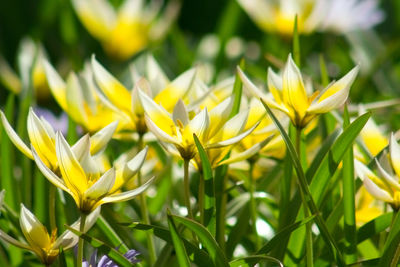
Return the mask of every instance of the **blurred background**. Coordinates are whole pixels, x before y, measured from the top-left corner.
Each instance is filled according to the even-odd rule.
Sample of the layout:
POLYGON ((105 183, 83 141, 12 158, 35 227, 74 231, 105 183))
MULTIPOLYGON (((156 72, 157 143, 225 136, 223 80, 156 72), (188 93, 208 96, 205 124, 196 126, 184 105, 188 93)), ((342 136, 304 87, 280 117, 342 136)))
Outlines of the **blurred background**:
MULTIPOLYGON (((257 21, 257 14, 251 11, 251 7, 246 7, 246 1, 220 0, 151 1, 161 5, 159 15, 166 15, 168 8, 173 9, 170 22, 162 37, 148 43, 138 51, 128 56, 116 58, 105 52, 104 46, 82 22, 72 0, 40 0, 34 1, 17 0, 13 1, 0 1, 0 53, 3 61, 20 78, 21 72, 18 61, 23 44, 28 38, 41 48, 49 60, 65 78, 70 70, 78 71, 93 54, 116 75, 123 73, 129 64, 144 53, 151 52, 170 77, 175 77, 194 64, 204 64, 209 82, 216 81, 234 74, 235 68, 241 58, 245 58, 248 72, 265 82, 267 67, 279 68, 292 50, 291 34, 286 33, 281 28, 279 19, 271 22, 276 26, 262 27, 263 22, 257 21)), ((339 77, 357 64, 361 64, 361 73, 350 93, 351 101, 359 103, 390 99, 399 95, 400 73, 399 57, 400 53, 400 2, 395 0, 385 1, 348 1, 347 10, 343 0, 335 10, 335 15, 325 14, 321 19, 327 21, 346 21, 350 26, 343 27, 324 25, 301 32, 300 38, 302 70, 313 77, 319 77, 320 55, 324 58, 331 78, 339 77), (350 25, 349 17, 359 18, 358 25, 350 25)), ((4 104, 9 86, 2 66, 2 84, 0 84, 0 104, 4 104)), ((315 1, 303 0, 297 2, 305 6, 299 15, 299 24, 302 20, 302 12, 308 16, 315 1)), ((269 2, 272 7, 284 8, 280 2, 295 2, 297 1, 262 1, 248 0, 249 5, 261 5, 255 2, 269 2)), ((50 94, 43 91, 38 101, 50 106, 54 104, 50 94)), ((111 0, 108 4, 117 11, 123 4, 124 0, 111 0)), ((286 28, 292 29, 292 20, 286 28)), ((144 1, 143 5, 148 5, 150 1, 144 1)), ((271 17, 271 14, 265 14, 265 18, 271 17)), ((316 2, 335 2, 322 0, 316 2)), ((298 9, 291 12, 299 13, 298 9)), ((259 13, 264 11, 260 8, 259 13)))

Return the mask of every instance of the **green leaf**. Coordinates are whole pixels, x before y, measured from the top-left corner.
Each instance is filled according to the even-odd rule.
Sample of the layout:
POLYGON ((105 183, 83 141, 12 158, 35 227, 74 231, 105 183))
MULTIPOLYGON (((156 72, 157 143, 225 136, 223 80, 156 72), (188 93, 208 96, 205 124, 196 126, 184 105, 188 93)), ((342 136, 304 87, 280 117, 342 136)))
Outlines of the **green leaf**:
POLYGON ((263 262, 273 262, 282 267, 285 266, 277 259, 269 256, 259 255, 254 255, 252 256, 245 257, 237 259, 236 259, 230 262, 230 267, 244 267, 248 266, 251 267, 258 263, 263 262))
MULTIPOLYGON (((127 224, 123 223, 122 225, 131 228, 143 231, 153 231, 154 235, 168 243, 173 246, 171 234, 169 230, 165 228, 158 226, 150 225, 139 223, 134 222, 134 223, 127 224)), ((208 254, 194 245, 190 242, 183 238, 182 239, 184 244, 187 252, 191 259, 195 263, 199 266, 212 266, 212 262, 208 254)))
MULTIPOLYGON (((232 109, 230 116, 231 117, 235 116, 239 111, 241 102, 242 95, 242 91, 243 85, 239 75, 236 72, 235 78, 232 95, 235 97, 232 109)), ((240 67, 244 72, 245 68, 245 61, 246 60, 242 59, 239 64, 240 67)))
POLYGON ((386 213, 372 220, 360 227, 357 233, 357 239, 358 243, 360 243, 367 239, 368 239, 385 230, 390 226, 392 220, 393 214, 394 213, 386 213))
MULTIPOLYGON (((1 154, 1 169, 0 167, 1 175, 1 184, 2 188, 6 190, 5 201, 14 211, 19 209, 19 206, 17 204, 17 187, 13 185, 15 185, 15 180, 13 176, 14 155, 12 147, 11 142, 3 127, 2 126, 1 144, 0 148, 1 154)), ((15 94, 9 94, 6 104, 5 109, 5 114, 11 124, 13 120, 15 105, 15 94)))
MULTIPOLYGON (((352 145, 348 147, 343 158, 343 166, 342 173, 343 181, 342 188, 343 192, 344 212, 344 225, 345 247, 345 259, 347 263, 351 263, 357 261, 357 243, 355 209, 355 188, 354 165, 353 147, 352 145)), ((347 127, 350 123, 350 119, 347 107, 345 104, 343 119, 343 128, 347 127)))
POLYGON ((96 224, 102 232, 111 242, 114 247, 120 247, 122 252, 125 253, 130 249, 126 246, 126 245, 103 216, 100 215, 96 222, 96 224))
MULTIPOLYGON (((352 146, 353 142, 367 122, 370 116, 370 113, 366 113, 359 117, 348 126, 344 129, 343 133, 339 136, 332 146, 329 152, 324 158, 313 177, 307 177, 309 181, 311 181, 310 187, 314 200, 317 205, 320 205, 323 197, 323 192, 326 191, 329 180, 333 175, 336 171, 348 148, 352 146)), ((312 173, 308 173, 306 174, 312 175, 312 173)))
POLYGON ((227 261, 223 252, 209 231, 204 227, 200 224, 190 219, 184 217, 173 215, 174 221, 181 223, 195 233, 203 245, 207 250, 215 266, 221 267, 224 266, 229 266, 227 261))
POLYGON ((298 30, 298 18, 297 13, 295 16, 293 34, 293 54, 294 60, 297 66, 300 68, 301 64, 300 55, 300 44, 298 30))
POLYGON ((391 230, 390 228, 389 234, 386 240, 384 248, 383 253, 379 262, 379 266, 388 266, 393 267, 398 266, 398 264, 400 257, 400 213, 398 212, 397 212, 391 225, 391 230))
POLYGON ((293 231, 307 223, 314 219, 315 215, 313 215, 303 220, 297 222, 284 228, 279 232, 269 241, 256 253, 259 254, 265 254, 269 253, 269 252, 280 244, 282 240, 286 239, 293 231))
POLYGON ((186 251, 185 247, 180 237, 179 236, 175 225, 173 219, 170 214, 166 217, 168 217, 168 223, 170 231, 176 254, 178 260, 179 266, 183 266, 190 267, 191 265, 188 257, 186 251))
POLYGON ((320 69, 321 79, 321 83, 324 87, 329 85, 329 75, 327 71, 326 63, 323 55, 321 53, 319 57, 320 69))
POLYGON ((132 266, 132 264, 129 260, 125 258, 123 254, 122 254, 114 248, 99 240, 77 230, 67 225, 65 225, 68 230, 69 230, 81 238, 82 238, 89 243, 101 253, 108 256, 111 259, 117 264, 121 266, 132 266))
MULTIPOLYGON (((199 140, 195 134, 194 139, 198 150, 202 165, 202 175, 204 176, 199 178, 204 180, 204 218, 203 223, 212 234, 214 237, 216 233, 216 224, 215 207, 215 203, 214 184, 211 166, 206 153, 199 140)), ((203 197, 202 195, 198 198, 203 197)))
POLYGON ((338 264, 342 266, 344 265, 340 250, 336 242, 331 235, 327 229, 323 219, 313 199, 313 195, 311 193, 307 183, 307 180, 303 171, 302 166, 296 152, 294 147, 290 139, 285 130, 265 102, 261 99, 262 102, 269 115, 279 130, 286 144, 288 153, 290 154, 293 162, 294 167, 296 171, 300 187, 300 190, 302 190, 308 207, 312 213, 316 215, 315 221, 320 231, 322 236, 327 244, 329 244, 330 250, 334 256, 338 264))

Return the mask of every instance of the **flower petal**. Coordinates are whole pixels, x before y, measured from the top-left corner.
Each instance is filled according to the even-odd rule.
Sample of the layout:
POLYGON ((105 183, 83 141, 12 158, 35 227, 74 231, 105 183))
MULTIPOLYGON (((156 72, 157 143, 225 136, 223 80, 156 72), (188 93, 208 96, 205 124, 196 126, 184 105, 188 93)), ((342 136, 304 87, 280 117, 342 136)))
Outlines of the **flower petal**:
POLYGON ((165 88, 161 92, 155 96, 154 101, 164 107, 167 111, 172 111, 175 105, 179 99, 183 99, 184 97, 190 89, 192 85, 196 75, 196 69, 193 68, 183 73, 174 80, 165 88))
POLYGON ((114 77, 96 60, 94 56, 92 56, 92 66, 95 79, 97 83, 102 91, 112 103, 112 104, 125 111, 129 113, 132 111, 131 95, 129 91, 114 77))
POLYGON ((114 184, 115 180, 115 170, 116 169, 112 168, 105 173, 101 176, 99 180, 98 180, 84 193, 84 197, 87 199, 94 200, 99 200, 108 194, 114 184))
POLYGON ((0 115, 1 119, 4 129, 12 142, 21 152, 29 158, 32 159, 34 159, 31 151, 27 146, 21 139, 17 134, 9 123, 4 113, 0 110, 0 115))
POLYGON ((51 92, 59 105, 60 105, 63 110, 68 111, 68 108, 66 98, 66 84, 53 67, 46 59, 44 62, 44 66, 47 79, 51 92))
POLYGON ((81 86, 79 82, 78 78, 75 73, 71 72, 67 80, 66 95, 66 99, 68 107, 68 114, 72 117, 74 121, 81 125, 87 125, 89 122, 88 116, 85 110, 85 105, 86 105, 81 86))
POLYGON ((145 114, 145 121, 148 128, 157 138, 164 142, 175 144, 179 145, 179 143, 175 138, 175 136, 170 135, 162 130, 163 129, 159 128, 147 114, 145 114))
POLYGON ((32 248, 36 248, 39 250, 44 250, 48 248, 51 244, 50 237, 47 230, 41 222, 21 203, 20 222, 21 229, 26 239, 32 248))
POLYGON ((396 190, 400 190, 400 186, 399 182, 395 179, 385 170, 383 168, 377 159, 375 157, 375 161, 379 172, 387 183, 392 187, 396 189, 396 190))
POLYGON ((393 199, 388 192, 382 189, 373 182, 368 178, 363 179, 364 185, 368 192, 376 198, 383 201, 388 202, 393 202, 393 199))
POLYGON ((118 121, 115 121, 106 126, 90 137, 90 144, 91 142, 90 153, 91 155, 95 155, 103 151, 108 143, 110 141, 118 126, 118 121))
POLYGON ((144 109, 147 116, 155 125, 165 133, 168 135, 172 136, 176 136, 176 128, 175 124, 171 118, 170 115, 165 109, 158 105, 148 96, 144 93, 140 91, 139 92, 139 96, 144 109))
POLYGON ((39 169, 42 173, 52 184, 61 189, 71 194, 71 191, 65 186, 64 182, 47 167, 41 160, 34 148, 32 146, 32 153, 34 157, 35 162, 39 169))
POLYGON ((174 108, 172 114, 175 124, 178 124, 178 120, 183 124, 181 125, 185 126, 189 123, 189 119, 188 112, 185 105, 181 99, 179 99, 174 108))
POLYGON ((283 79, 282 90, 283 101, 287 106, 291 108, 302 118, 305 114, 309 106, 309 102, 306 93, 302 77, 300 71, 292 59, 291 55, 289 55, 288 60, 285 67, 283 75, 283 79))
POLYGON ((57 166, 57 162, 54 139, 51 138, 51 134, 47 133, 47 128, 43 125, 41 120, 37 116, 34 112, 32 108, 30 108, 28 116, 27 129, 30 141, 32 145, 44 163, 51 168, 55 168, 57 166))
POLYGON ((234 101, 234 97, 228 97, 212 109, 210 110, 209 115, 209 121, 210 119, 209 126, 210 130, 209 131, 209 136, 213 136, 220 130, 224 123, 228 120, 231 113, 234 101))
POLYGON ((155 177, 153 177, 150 179, 145 183, 139 187, 135 189, 121 193, 108 196, 102 199, 103 202, 105 203, 116 202, 120 202, 129 200, 140 194, 146 190, 151 184, 154 181, 155 177))
POLYGON ((74 194, 80 198, 83 194, 88 188, 88 184, 86 175, 83 169, 80 165, 71 149, 66 141, 60 132, 57 132, 56 137, 56 149, 57 157, 59 164, 60 171, 62 175, 65 184, 74 194))
POLYGON ((146 158, 148 150, 148 146, 147 146, 142 150, 133 158, 127 162, 123 168, 123 176, 124 180, 126 180, 130 178, 136 174, 142 166, 146 158))
POLYGON ((309 113, 324 113, 328 112, 333 109, 337 108, 343 105, 347 98, 349 93, 350 88, 359 70, 359 66, 356 66, 347 74, 339 80, 331 85, 320 97, 317 102, 312 103, 308 110, 309 113))
MULTIPOLYGON (((208 136, 208 131, 210 123, 210 120, 208 115, 207 108, 205 108, 191 120, 188 126, 189 126, 190 132, 192 134, 196 134, 196 135, 203 143, 205 140, 208 136)), ((187 139, 192 140, 193 137, 190 137, 187 139)))
POLYGON ((72 3, 74 8, 77 13, 79 18, 90 33, 97 38, 101 40, 107 40, 109 37, 111 31, 115 24, 116 19, 116 15, 114 11, 112 6, 107 1, 103 0, 87 0, 83 1, 79 0, 73 0, 72 3))
POLYGON ((269 90, 273 96, 278 105, 281 105, 283 101, 282 98, 282 92, 283 82, 282 77, 277 74, 270 68, 268 68, 268 72, 267 81, 269 90))
POLYGON ((397 142, 395 138, 393 132, 391 135, 389 148, 390 150, 390 158, 391 164, 397 176, 400 177, 400 146, 397 142))
POLYGON ((238 65, 237 70, 238 74, 242 81, 245 88, 250 91, 250 92, 254 97, 259 98, 266 98, 268 97, 266 93, 262 92, 244 73, 240 68, 238 65))
POLYGON ((229 158, 218 163, 218 165, 221 165, 228 164, 245 160, 250 158, 258 153, 263 147, 269 143, 274 136, 275 135, 272 135, 270 136, 261 142, 254 145, 248 149, 240 153, 234 154, 232 154, 229 158))
MULTIPOLYGON (((65 250, 75 246, 78 242, 79 241, 79 237, 70 231, 66 230, 61 234, 53 244, 52 248, 56 250, 62 247, 64 251, 65 250)), ((88 215, 87 215, 85 223, 84 232, 87 232, 94 224, 97 220, 97 219, 100 215, 101 207, 98 207, 88 215)), ((81 218, 79 218, 76 222, 71 225, 71 227, 79 231, 81 218)))

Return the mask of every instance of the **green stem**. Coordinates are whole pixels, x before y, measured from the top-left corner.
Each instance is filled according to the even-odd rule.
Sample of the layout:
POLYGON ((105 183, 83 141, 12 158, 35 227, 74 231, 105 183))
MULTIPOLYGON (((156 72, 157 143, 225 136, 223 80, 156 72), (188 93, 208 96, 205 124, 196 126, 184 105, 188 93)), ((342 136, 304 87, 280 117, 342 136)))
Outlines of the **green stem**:
MULTIPOLYGON (((149 260, 151 265, 153 265, 156 261, 156 254, 154 241, 153 234, 151 231, 146 231, 147 239, 147 244, 149 255, 149 260)), ((140 206, 142 217, 144 223, 149 225, 151 223, 150 220, 147 204, 146 197, 146 192, 144 192, 140 194, 140 206)), ((138 143, 138 147, 139 151, 143 149, 143 135, 140 134, 139 137, 138 143)), ((139 169, 138 176, 138 186, 142 186, 142 181, 141 172, 139 169)))
MULTIPOLYGON (((307 266, 309 267, 313 267, 313 246, 312 231, 311 226, 312 228, 312 222, 308 222, 306 225, 306 256, 307 266)), ((300 128, 296 128, 296 151, 300 160, 301 157, 301 130, 300 128)), ((309 211, 309 210, 305 196, 305 194, 300 185, 300 194, 302 199, 304 212, 304 217, 306 218, 310 216, 309 211)))
POLYGON ((200 222, 203 226, 204 224, 204 201, 205 187, 205 183, 203 174, 201 172, 199 179, 199 188, 198 197, 200 216, 200 222))
MULTIPOLYGON (((390 263, 390 267, 397 267, 400 257, 400 244, 398 244, 394 255, 392 261, 390 263)), ((398 209, 394 209, 390 228, 391 230, 393 227, 393 225, 398 213, 398 209)))
POLYGON ((256 184, 256 183, 253 176, 254 165, 254 161, 250 161, 249 174, 249 186, 250 202, 251 220, 254 236, 255 234, 255 251, 258 251, 261 245, 260 239, 258 234, 256 225, 257 217, 257 206, 256 201, 254 195, 256 184))
POLYGON ((188 218, 193 219, 193 216, 190 203, 190 192, 189 173, 189 159, 184 159, 184 198, 185 204, 187 208, 188 218))
POLYGON ((56 221, 56 188, 54 185, 50 185, 49 192, 49 213, 50 229, 53 230, 57 228, 56 221))
MULTIPOLYGON (((83 253, 83 251, 84 239, 80 237, 79 239, 78 246, 77 267, 82 267, 83 253)), ((85 226, 86 220, 87 215, 83 213, 81 213, 80 231, 82 233, 84 233, 85 226)))

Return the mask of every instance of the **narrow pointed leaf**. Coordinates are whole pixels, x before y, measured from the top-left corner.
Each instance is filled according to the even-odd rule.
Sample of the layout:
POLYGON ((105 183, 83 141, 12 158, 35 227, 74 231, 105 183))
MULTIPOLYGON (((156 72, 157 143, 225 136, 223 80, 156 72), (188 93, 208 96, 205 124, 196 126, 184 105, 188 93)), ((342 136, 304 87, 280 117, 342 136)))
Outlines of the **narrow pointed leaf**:
POLYGON ((174 222, 171 216, 169 214, 168 216, 168 223, 171 236, 175 250, 176 255, 178 260, 179 266, 186 267, 190 267, 191 265, 187 254, 183 243, 178 233, 174 222))
POLYGON ((91 246, 98 249, 100 253, 106 255, 111 259, 117 264, 121 266, 132 266, 128 259, 125 258, 124 255, 117 251, 117 250, 98 239, 92 237, 87 234, 85 234, 67 225, 66 224, 66 228, 86 241, 91 244, 91 246))
MULTIPOLYGON (((121 224, 133 229, 144 231, 153 231, 154 235, 163 240, 172 246, 173 244, 170 231, 168 229, 158 226, 143 224, 134 222, 130 224, 121 224)), ((194 263, 195 263, 199 266, 212 266, 212 262, 208 254, 194 245, 190 242, 183 238, 182 240, 185 246, 187 252, 192 259, 194 263)))
POLYGON ((278 120, 264 101, 261 99, 262 102, 272 120, 279 130, 287 146, 287 150, 291 157, 299 180, 300 188, 303 192, 305 196, 307 204, 311 212, 316 215, 315 221, 320 231, 322 236, 330 248, 331 253, 334 255, 336 260, 339 265, 344 266, 344 262, 342 258, 340 250, 336 242, 331 235, 327 229, 323 219, 314 201, 309 188, 307 184, 307 181, 300 162, 299 158, 291 141, 285 130, 278 120))
POLYGON ((204 199, 204 224, 214 237, 215 235, 216 228, 215 213, 215 203, 214 184, 211 166, 206 153, 199 140, 195 134, 194 139, 199 153, 202 164, 203 177, 205 186, 204 191, 205 194, 204 199))
POLYGON ((236 259, 230 262, 230 267, 251 267, 259 263, 264 262, 272 262, 278 264, 278 266, 283 267, 284 265, 277 259, 269 256, 261 255, 254 255, 252 256, 245 257, 237 259, 236 259))
POLYGON ((223 252, 215 240, 207 229, 200 224, 194 221, 184 217, 178 216, 173 215, 174 221, 182 224, 195 233, 203 245, 207 250, 215 266, 222 267, 228 267, 229 265, 227 261, 223 252))

